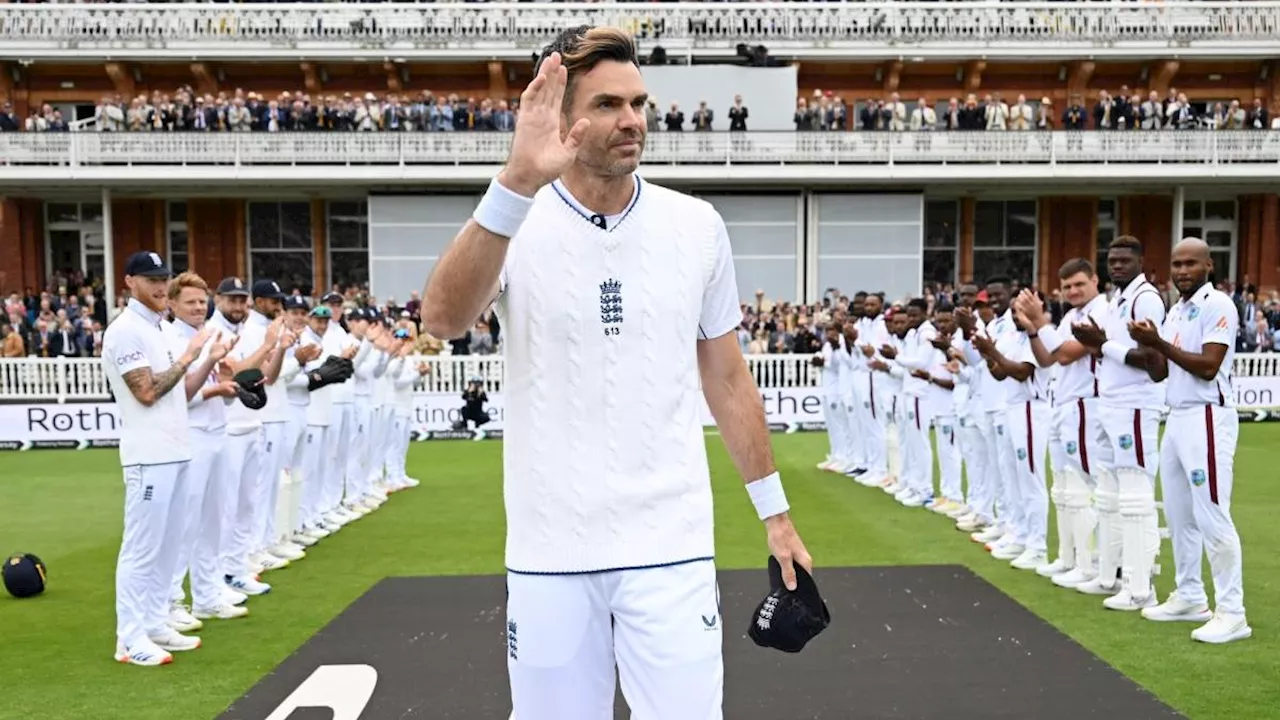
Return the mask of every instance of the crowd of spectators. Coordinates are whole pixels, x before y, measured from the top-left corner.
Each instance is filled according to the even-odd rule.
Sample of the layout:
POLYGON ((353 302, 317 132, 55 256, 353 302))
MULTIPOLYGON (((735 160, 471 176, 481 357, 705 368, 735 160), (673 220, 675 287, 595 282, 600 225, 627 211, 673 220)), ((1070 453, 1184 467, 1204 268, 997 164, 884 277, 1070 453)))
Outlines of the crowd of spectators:
MULTIPOLYGON (((518 101, 420 91, 385 94, 282 92, 273 97, 242 89, 202 94, 185 85, 168 94, 157 91, 127 99, 115 94, 102 97, 95 108, 92 129, 100 132, 185 131, 206 132, 373 131, 513 131, 518 115, 518 101)), ((1124 85, 1114 94, 1100 89, 1097 101, 1087 105, 1079 96, 1059 113, 1049 96, 1029 101, 1023 93, 1008 99, 999 92, 931 100, 925 97, 904 100, 900 92, 852 103, 834 91, 814 90, 812 96, 798 98, 793 120, 796 131, 891 131, 1163 130, 1219 129, 1230 130, 1260 130, 1280 127, 1261 98, 1208 103, 1190 102, 1185 94, 1172 87, 1162 100, 1154 90, 1145 95, 1124 85)), ((688 112, 677 103, 665 104, 652 98, 645 109, 649 132, 749 130, 749 108, 738 95, 722 117, 704 101, 688 112)), ((0 131, 58 132, 72 129, 60 110, 46 103, 19 119, 7 101, 0 109, 0 131)))
MULTIPOLYGON (((0 322, 0 354, 4 357, 98 357, 103 329, 122 310, 129 296, 125 289, 112 308, 106 308, 101 283, 73 270, 56 273, 42 291, 11 292, 4 300, 4 322, 0 322)), ((754 302, 743 303, 744 320, 736 333, 743 354, 806 354, 820 351, 822 333, 833 309, 847 307, 848 296, 833 288, 819 302, 806 305, 768 299, 763 291, 757 291, 754 302)), ((445 341, 434 337, 420 328, 421 299, 416 291, 403 304, 392 296, 381 300, 371 295, 366 285, 334 286, 328 291, 342 293, 347 308, 372 307, 397 322, 411 323, 418 328, 416 351, 423 355, 501 355, 502 349, 501 323, 491 307, 464 337, 445 341)), ((1233 298, 1240 313, 1241 327, 1236 349, 1240 352, 1280 352, 1280 291, 1261 293, 1245 279, 1244 283, 1220 282, 1217 286, 1233 298)), ((923 295, 931 310, 939 304, 956 305, 959 289, 951 284, 926 283, 923 295)), ((1053 322, 1059 322, 1068 308, 1056 289, 1045 295, 1053 322)), ((1177 292, 1170 282, 1159 284, 1169 307, 1178 300, 1177 292)), ((904 301, 886 297, 888 307, 903 307, 904 301)), ((316 302, 299 288, 290 292, 316 302)))

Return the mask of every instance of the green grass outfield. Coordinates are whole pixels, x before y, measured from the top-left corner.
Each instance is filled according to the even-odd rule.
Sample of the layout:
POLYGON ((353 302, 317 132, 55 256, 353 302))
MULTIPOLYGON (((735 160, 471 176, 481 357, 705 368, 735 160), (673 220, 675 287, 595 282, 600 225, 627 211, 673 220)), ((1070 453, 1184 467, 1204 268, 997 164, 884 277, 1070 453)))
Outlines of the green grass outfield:
MULTIPOLYGON (((249 600, 251 615, 241 620, 206 623, 202 650, 177 654, 172 666, 145 670, 114 663, 114 565, 121 532, 122 485, 115 450, 0 453, 0 553, 34 552, 49 564, 50 588, 43 598, 19 601, 0 593, 0 675, 7 689, 0 718, 102 720, 114 718, 199 720, 216 716, 381 577, 497 573, 502 571, 503 531, 499 443, 434 442, 413 444, 409 468, 424 484, 394 496, 382 509, 318 545, 304 561, 266 576, 276 589, 268 596, 249 600)), ((1191 642, 1187 623, 1155 624, 1132 614, 1104 611, 1100 599, 1060 589, 1032 573, 1016 571, 992 559, 941 516, 902 508, 883 493, 813 469, 827 449, 824 433, 774 436, 774 445, 799 529, 820 566, 960 563, 968 566, 1192 719, 1280 718, 1280 527, 1274 451, 1280 447, 1280 425, 1243 423, 1233 509, 1244 543, 1246 599, 1254 638, 1219 648, 1191 642)), ((762 567, 766 555, 763 534, 718 437, 708 436, 717 501, 719 564, 724 568, 762 567)), ((1167 542, 1158 587, 1163 598, 1173 580, 1167 542)), ((859 617, 844 615, 838 622, 860 622, 859 617)))

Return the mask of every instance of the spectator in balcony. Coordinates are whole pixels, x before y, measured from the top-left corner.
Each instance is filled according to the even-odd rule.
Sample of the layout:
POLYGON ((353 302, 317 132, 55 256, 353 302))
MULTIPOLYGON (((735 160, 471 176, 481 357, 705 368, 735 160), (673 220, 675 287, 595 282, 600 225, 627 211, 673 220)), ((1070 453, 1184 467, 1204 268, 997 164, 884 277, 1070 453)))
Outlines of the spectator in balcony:
POLYGON ((50 105, 46 103, 42 105, 39 109, 32 109, 25 123, 24 129, 29 132, 46 132, 50 130, 50 126, 53 120, 53 111, 50 105))
POLYGON ((646 126, 647 132, 652 133, 659 132, 659 115, 657 109, 656 99, 650 98, 645 107, 646 126))
POLYGON ((901 132, 906 129, 907 119, 907 115, 905 104, 901 102, 899 93, 893 92, 890 96, 889 102, 885 104, 885 110, 886 124, 888 129, 893 132, 901 132))
POLYGON ((696 131, 711 131, 714 115, 713 111, 707 107, 706 100, 699 102, 699 107, 694 113, 692 119, 693 129, 696 131))
POLYGON ((17 116, 14 114, 11 102, 5 101, 0 107, 0 132, 16 132, 19 128, 19 122, 17 116))
POLYGON ((957 131, 962 129, 961 121, 962 115, 962 109, 958 97, 951 97, 948 102, 948 105, 943 114, 942 121, 943 128, 948 131, 957 131))
POLYGON ((1009 109, 999 93, 985 95, 984 102, 985 128, 989 130, 1002 131, 1008 129, 1009 109))
POLYGON ((1019 131, 1024 131, 1029 130, 1034 126, 1035 122, 1032 109, 1027 102, 1024 94, 1020 94, 1017 99, 1016 103, 1009 107, 1009 121, 1008 126, 1010 130, 1019 131))
POLYGON ((884 128, 883 118, 884 102, 870 97, 865 102, 862 109, 859 114, 859 125, 861 130, 866 131, 876 131, 884 128))
POLYGON ((685 120, 685 116, 683 112, 679 110, 678 103, 672 103, 669 111, 664 118, 666 132, 678 132, 683 131, 683 125, 685 120))
POLYGON ((453 116, 453 104, 445 96, 441 96, 436 99, 436 104, 431 108, 429 116, 430 129, 438 132, 445 131, 451 131, 454 129, 453 116))
POLYGON ((230 132, 248 132, 252 130, 252 125, 253 119, 251 111, 242 98, 236 96, 226 111, 225 125, 230 132))
POLYGON ((909 123, 909 129, 914 132, 928 131, 932 131, 937 123, 937 118, 935 110, 929 105, 926 99, 922 96, 918 100, 915 108, 912 110, 909 123))
POLYGON ((121 108, 117 98, 113 99, 109 96, 103 96, 95 109, 95 127, 100 132, 119 132, 125 128, 126 118, 125 113, 121 108))
POLYGON ((986 111, 978 105, 976 94, 969 94, 966 99, 965 103, 958 113, 958 122, 960 130, 983 130, 986 126, 986 111))
POLYGON ((743 103, 743 99, 741 95, 735 95, 734 102, 728 112, 730 132, 743 132, 747 131, 747 121, 749 114, 748 108, 743 103))
POLYGON ((474 99, 462 100, 457 95, 451 95, 453 107, 453 126, 455 131, 464 131, 470 129, 474 126, 473 117, 475 109, 475 104, 474 99))
POLYGON ((1161 129, 1164 125, 1164 112, 1165 104, 1160 101, 1157 91, 1149 91, 1148 100, 1140 105, 1138 121, 1142 129, 1147 130, 1161 129))
POLYGON ((1062 119, 1063 130, 1082 130, 1086 127, 1088 115, 1081 101, 1081 99, 1078 95, 1073 97, 1070 104, 1064 112, 1062 119))
POLYGON ((1198 122, 1195 112, 1184 93, 1178 93, 1174 103, 1166 107, 1166 128, 1181 130, 1193 129, 1198 122))
POLYGON ((1116 128, 1116 105, 1115 101, 1106 90, 1099 90, 1099 98, 1093 109, 1093 125, 1095 129, 1102 130, 1110 130, 1116 128))
POLYGON ((1253 102, 1253 106, 1247 115, 1246 122, 1247 129, 1260 130, 1264 130, 1269 128, 1268 112, 1264 105, 1261 98, 1255 97, 1253 102))

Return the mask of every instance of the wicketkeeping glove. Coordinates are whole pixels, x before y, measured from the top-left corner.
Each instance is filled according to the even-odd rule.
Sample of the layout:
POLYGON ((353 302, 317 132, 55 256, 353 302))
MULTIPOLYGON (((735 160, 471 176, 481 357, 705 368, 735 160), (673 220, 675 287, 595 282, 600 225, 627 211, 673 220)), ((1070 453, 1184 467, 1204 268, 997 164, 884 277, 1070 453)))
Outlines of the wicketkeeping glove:
POLYGON ((347 374, 346 367, 342 364, 341 359, 331 356, 318 368, 308 373, 308 390, 313 391, 331 384, 343 382, 351 376, 347 374))

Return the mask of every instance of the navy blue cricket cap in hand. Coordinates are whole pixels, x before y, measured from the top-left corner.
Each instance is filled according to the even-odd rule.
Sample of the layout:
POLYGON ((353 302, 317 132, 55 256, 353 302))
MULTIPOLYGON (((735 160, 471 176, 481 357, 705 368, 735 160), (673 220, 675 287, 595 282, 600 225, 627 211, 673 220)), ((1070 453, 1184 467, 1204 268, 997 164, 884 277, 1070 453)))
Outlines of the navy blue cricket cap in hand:
POLYGON ((813 577, 798 563, 794 564, 796 575, 796 591, 787 590, 782 577, 782 569, 777 559, 770 556, 768 569, 772 591, 758 605, 747 633, 758 646, 775 649, 789 653, 798 653, 830 624, 830 614, 813 577))

